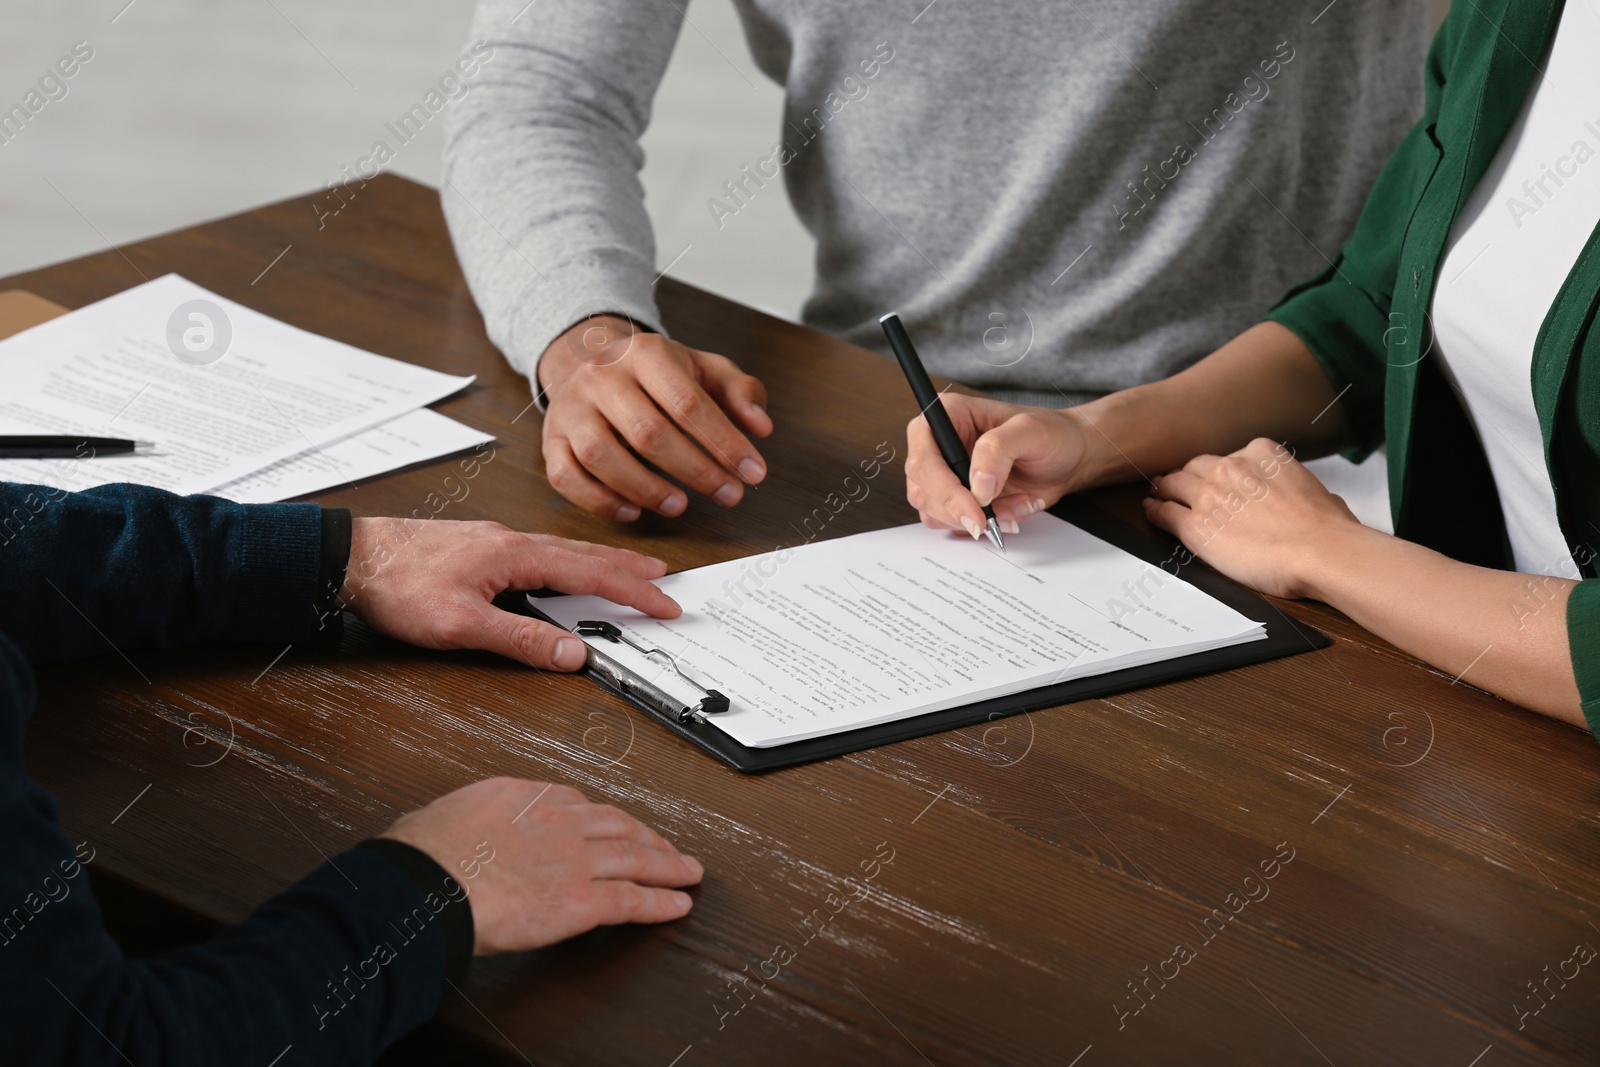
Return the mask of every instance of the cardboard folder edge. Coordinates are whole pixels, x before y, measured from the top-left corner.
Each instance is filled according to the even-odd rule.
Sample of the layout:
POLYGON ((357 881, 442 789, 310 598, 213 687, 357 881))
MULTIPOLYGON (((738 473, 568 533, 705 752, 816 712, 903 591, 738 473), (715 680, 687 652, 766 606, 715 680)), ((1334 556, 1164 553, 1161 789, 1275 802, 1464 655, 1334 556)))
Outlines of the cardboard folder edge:
POLYGON ((70 309, 25 290, 0 290, 0 340, 67 313, 70 309))

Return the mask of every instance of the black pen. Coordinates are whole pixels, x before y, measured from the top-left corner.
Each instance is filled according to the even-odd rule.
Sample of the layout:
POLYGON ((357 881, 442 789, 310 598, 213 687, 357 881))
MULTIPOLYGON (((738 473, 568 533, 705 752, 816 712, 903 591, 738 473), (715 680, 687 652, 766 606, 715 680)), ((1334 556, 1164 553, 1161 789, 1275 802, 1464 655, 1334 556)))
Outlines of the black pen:
POLYGON ((153 443, 128 439, 66 435, 0 435, 0 458, 13 459, 72 458, 88 459, 100 455, 126 454, 153 449, 153 443))
MULTIPOLYGON (((964 486, 970 490, 970 458, 923 366, 897 313, 890 313, 881 317, 879 321, 945 461, 964 486)), ((992 506, 984 505, 983 510, 987 520, 986 533, 995 546, 1004 551, 1000 528, 992 506)))

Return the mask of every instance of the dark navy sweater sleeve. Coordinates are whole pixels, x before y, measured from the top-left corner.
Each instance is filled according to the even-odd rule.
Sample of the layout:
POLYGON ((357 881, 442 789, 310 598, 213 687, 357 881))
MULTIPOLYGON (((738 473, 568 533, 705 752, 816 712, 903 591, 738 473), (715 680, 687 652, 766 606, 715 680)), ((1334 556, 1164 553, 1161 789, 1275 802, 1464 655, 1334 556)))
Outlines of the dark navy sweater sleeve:
POLYGON ((110 485, 76 493, 40 486, 0 483, 0 627, 34 663, 75 658, 136 646, 168 647, 205 639, 290 642, 308 639, 315 629, 321 542, 321 508, 313 503, 246 505, 206 496, 180 497, 144 486, 110 485))
POLYGON ((38 487, 0 486, 0 575, 0 883, 0 1033, 6 1034, 7 1063, 156 1063, 176 1065, 237 1063, 362 1064, 435 1012, 449 965, 460 975, 474 936, 464 889, 425 854, 388 840, 342 853, 205 944, 150 958, 127 958, 107 933, 84 871, 95 862, 93 841, 73 842, 59 826, 55 799, 27 775, 21 753, 35 694, 28 659, 57 659, 137 645, 169 645, 202 638, 295 640, 314 631, 317 585, 334 573, 323 549, 330 527, 316 505, 240 505, 205 497, 180 498, 144 488, 116 486, 73 495, 38 487))

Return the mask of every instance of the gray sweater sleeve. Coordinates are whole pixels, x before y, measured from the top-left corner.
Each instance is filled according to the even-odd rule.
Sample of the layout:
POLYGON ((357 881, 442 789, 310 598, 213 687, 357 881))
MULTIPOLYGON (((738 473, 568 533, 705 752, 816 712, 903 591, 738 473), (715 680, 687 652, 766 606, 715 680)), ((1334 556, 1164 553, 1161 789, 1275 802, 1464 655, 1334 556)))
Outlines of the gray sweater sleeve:
POLYGON ((480 0, 470 39, 481 71, 448 115, 441 198, 456 251, 491 338, 515 367, 535 381, 539 355, 566 328, 589 315, 606 312, 627 316, 661 333, 653 292, 655 245, 638 174, 644 159, 638 141, 649 121, 652 102, 684 20, 680 0, 480 0))

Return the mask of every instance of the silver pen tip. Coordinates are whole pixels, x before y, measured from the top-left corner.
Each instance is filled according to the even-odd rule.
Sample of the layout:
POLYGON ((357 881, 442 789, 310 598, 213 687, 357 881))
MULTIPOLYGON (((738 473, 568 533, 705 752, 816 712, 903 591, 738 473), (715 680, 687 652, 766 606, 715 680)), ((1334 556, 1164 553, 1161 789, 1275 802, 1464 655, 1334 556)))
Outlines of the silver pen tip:
POLYGON ((1005 548, 1001 535, 1000 527, 996 519, 991 518, 987 520, 986 527, 986 532, 989 538, 995 546, 1003 552, 1005 548))

